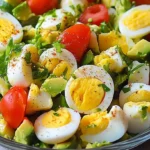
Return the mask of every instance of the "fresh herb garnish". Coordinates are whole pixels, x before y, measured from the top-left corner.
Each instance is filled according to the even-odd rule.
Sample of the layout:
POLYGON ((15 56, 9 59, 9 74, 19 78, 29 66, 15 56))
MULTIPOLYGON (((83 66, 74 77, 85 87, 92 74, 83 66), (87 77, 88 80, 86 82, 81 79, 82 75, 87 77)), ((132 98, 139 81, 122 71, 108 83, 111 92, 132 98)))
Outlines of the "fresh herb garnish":
POLYGON ((125 87, 121 90, 125 93, 126 93, 130 91, 130 87, 125 87))
POLYGON ((110 90, 111 89, 104 84, 99 84, 98 86, 103 88, 105 92, 109 92, 110 90))
POLYGON ((96 125, 94 123, 92 124, 87 125, 87 128, 94 128, 98 126, 96 125))
POLYGON ((76 79, 77 78, 75 74, 70 75, 72 76, 72 78, 76 79))
POLYGON ((147 111, 148 107, 146 106, 142 106, 140 110, 142 119, 145 120, 147 119, 147 111))
POLYGON ((57 41, 52 44, 53 46, 56 50, 56 52, 61 53, 63 51, 61 49, 65 47, 64 45, 59 42, 61 41, 57 41))
POLYGON ((24 58, 27 64, 30 64, 31 62, 31 54, 32 53, 28 52, 26 53, 24 58))
POLYGON ((56 116, 61 116, 59 114, 55 112, 56 113, 52 113, 56 116))

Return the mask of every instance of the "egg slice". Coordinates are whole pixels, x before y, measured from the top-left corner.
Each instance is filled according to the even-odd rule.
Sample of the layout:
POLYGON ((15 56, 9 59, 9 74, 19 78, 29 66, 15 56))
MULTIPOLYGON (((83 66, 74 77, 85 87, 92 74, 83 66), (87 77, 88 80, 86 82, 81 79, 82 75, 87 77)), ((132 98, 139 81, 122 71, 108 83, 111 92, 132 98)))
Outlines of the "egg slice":
POLYGON ((136 102, 141 102, 145 101, 150 102, 150 85, 147 85, 143 83, 133 83, 129 84, 124 87, 123 88, 120 93, 119 98, 119 102, 121 107, 123 107, 123 105, 127 102, 131 102, 129 101, 136 102))
POLYGON ((16 43, 22 42, 21 41, 23 37, 23 32, 22 27, 18 20, 15 18, 10 14, 6 12, 4 12, 0 10, 0 51, 4 51, 5 50, 7 45, 10 38, 13 38, 13 42, 16 43))
POLYGON ((68 79, 69 79, 71 75, 77 68, 77 63, 75 58, 72 53, 65 49, 61 49, 62 52, 60 53, 57 52, 55 48, 51 48, 47 50, 42 53, 39 60, 42 65, 46 67, 49 71, 50 72, 59 77, 60 76, 64 76, 68 79))
POLYGON ((92 110, 99 109, 106 110, 109 106, 112 100, 114 92, 114 86, 113 81, 111 77, 103 68, 92 65, 86 65, 79 68, 75 71, 73 75, 67 83, 65 90, 65 93, 66 101, 69 107, 81 113, 89 114, 90 113, 94 111, 92 110))
POLYGON ((80 114, 69 108, 59 108, 56 112, 52 110, 43 114, 37 118, 34 125, 35 133, 38 139, 43 142, 49 144, 55 144, 63 142, 67 140, 73 136, 77 130, 79 126, 80 120, 80 114))
POLYGON ((120 31, 122 34, 131 38, 139 38, 144 36, 148 34, 149 32, 150 34, 150 18, 149 20, 150 12, 150 5, 141 5, 136 7, 135 7, 131 9, 122 15, 121 19, 119 21, 119 27, 120 31))
POLYGON ((107 67, 105 68, 109 68, 110 71, 115 72, 120 72, 126 67, 126 63, 123 60, 117 47, 115 46, 113 47, 112 47, 105 51, 101 52, 101 54, 96 56, 95 56, 94 60, 94 64, 98 66, 100 66, 104 68, 107 67))
POLYGON ((85 115, 81 120, 80 127, 82 135, 80 136, 83 141, 91 143, 107 141, 108 142, 113 142, 119 139, 126 133, 128 126, 128 122, 126 117, 123 111, 119 106, 115 105, 116 106, 113 106, 108 114, 106 113, 108 112, 99 112, 88 115, 85 115))
POLYGON ((128 128, 128 132, 131 133, 135 134, 140 133, 149 128, 150 126, 150 102, 129 102, 124 105, 123 110, 125 113, 127 117, 129 124, 128 128))

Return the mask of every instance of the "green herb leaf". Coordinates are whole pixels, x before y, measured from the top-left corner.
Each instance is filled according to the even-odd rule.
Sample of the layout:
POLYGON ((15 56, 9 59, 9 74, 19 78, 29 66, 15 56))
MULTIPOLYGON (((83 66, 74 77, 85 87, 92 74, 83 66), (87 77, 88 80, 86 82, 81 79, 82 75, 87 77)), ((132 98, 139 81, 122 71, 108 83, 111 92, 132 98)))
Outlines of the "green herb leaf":
POLYGON ((87 128, 94 128, 98 126, 94 124, 89 124, 91 125, 87 125, 87 128))
POLYGON ((68 73, 68 68, 66 67, 62 74, 65 79, 66 79, 67 71, 68 73))
POLYGON ((63 51, 61 49, 65 47, 64 45, 59 42, 61 41, 56 41, 58 42, 55 42, 52 44, 54 48, 55 48, 58 53, 61 53, 63 51))
POLYGON ((7 12, 11 13, 13 8, 11 5, 3 0, 0 0, 0 9, 7 12))
POLYGON ((31 62, 31 54, 32 53, 28 52, 26 53, 24 58, 27 64, 30 64, 31 62))
POLYGON ((145 65, 146 64, 140 64, 136 66, 136 67, 131 70, 130 70, 129 74, 132 74, 133 73, 138 69, 145 65))
POLYGON ((61 116, 59 114, 55 112, 56 113, 52 113, 56 116, 61 116))
POLYGON ((101 33, 109 33, 112 29, 111 25, 108 23, 102 22, 100 26, 101 33))
POLYGON ((125 87, 121 90, 125 93, 126 93, 130 91, 130 87, 125 87))
POLYGON ((75 74, 70 75, 72 76, 72 78, 76 79, 77 78, 75 74))
POLYGON ((140 110, 142 119, 145 120, 147 119, 147 111, 148 107, 146 106, 142 106, 140 110))
POLYGON ((94 55, 92 51, 90 49, 84 56, 82 61, 82 65, 86 65, 92 63, 94 59, 94 55))
POLYGON ((99 84, 98 86, 103 88, 105 92, 109 92, 110 90, 111 89, 104 84, 99 84))

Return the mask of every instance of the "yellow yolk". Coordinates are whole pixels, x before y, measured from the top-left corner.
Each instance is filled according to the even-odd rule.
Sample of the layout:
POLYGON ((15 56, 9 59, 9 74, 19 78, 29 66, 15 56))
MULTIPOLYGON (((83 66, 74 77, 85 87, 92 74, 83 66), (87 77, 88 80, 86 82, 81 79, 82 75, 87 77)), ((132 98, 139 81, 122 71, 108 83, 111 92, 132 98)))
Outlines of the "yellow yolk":
POLYGON ((80 127, 82 134, 95 134, 99 133, 103 131, 107 128, 109 123, 109 118, 105 115, 107 115, 107 112, 96 112, 98 113, 94 113, 89 115, 85 115, 82 119, 80 123, 80 127))
POLYGON ((71 116, 67 109, 63 108, 61 108, 56 112, 52 110, 44 115, 42 119, 42 125, 47 128, 56 128, 61 127, 67 124, 71 121, 71 116))
POLYGON ((150 26, 150 18, 149 20, 150 14, 150 10, 138 10, 138 9, 134 11, 128 16, 124 19, 124 24, 131 30, 137 30, 150 26))
POLYGON ((94 64, 98 66, 105 67, 103 68, 107 67, 112 71, 116 70, 116 64, 114 60, 109 56, 103 53, 101 53, 101 54, 94 57, 94 64))
POLYGON ((79 110, 83 111, 87 111, 95 108, 100 105, 100 104, 103 100, 105 93, 102 87, 100 86, 102 83, 101 81, 95 78, 88 77, 86 78, 80 78, 76 79, 71 83, 70 88, 70 93, 75 104, 79 110))
POLYGON ((111 47, 118 45, 120 47, 121 47, 122 50, 124 54, 127 54, 129 48, 126 40, 126 37, 122 35, 118 35, 115 31, 112 31, 108 33, 99 34, 99 45, 100 51, 104 51, 110 48, 111 47))
POLYGON ((133 102, 140 102, 145 101, 150 102, 150 92, 145 90, 140 90, 138 91, 133 93, 128 97, 126 101, 128 102, 132 101, 133 102))
POLYGON ((17 34, 18 33, 14 26, 9 20, 2 18, 0 18, 0 42, 4 43, 8 43, 7 42, 13 34, 17 34))

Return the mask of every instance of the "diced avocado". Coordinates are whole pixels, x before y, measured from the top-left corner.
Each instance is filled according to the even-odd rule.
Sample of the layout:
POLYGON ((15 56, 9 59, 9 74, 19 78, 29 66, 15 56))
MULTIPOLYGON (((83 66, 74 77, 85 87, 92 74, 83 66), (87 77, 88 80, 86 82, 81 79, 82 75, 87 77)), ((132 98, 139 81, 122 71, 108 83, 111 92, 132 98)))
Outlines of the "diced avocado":
POLYGON ((4 119, 2 115, 0 113, 0 136, 1 136, 8 139, 13 139, 14 135, 15 132, 13 128, 12 129, 4 119))
POLYGON ((31 12, 31 10, 26 1, 22 3, 15 7, 12 12, 13 12, 13 14, 18 20, 25 21, 32 17, 33 16, 35 15, 31 12))
POLYGON ((10 4, 10 5, 15 6, 22 2, 22 0, 3 0, 5 1, 10 4))
POLYGON ((88 47, 91 48, 94 53, 99 54, 100 53, 99 48, 97 36, 95 32, 91 32, 91 35, 89 45, 88 47))
POLYGON ((78 147, 78 143, 75 136, 74 135, 71 139, 65 142, 57 144, 54 145, 53 149, 76 149, 78 147))
POLYGON ((25 118, 22 123, 17 129, 15 132, 14 141, 15 141, 22 144, 30 145, 32 141, 33 135, 34 137, 34 127, 30 121, 26 118, 25 118))
POLYGON ((108 142, 105 141, 100 143, 96 142, 91 144, 92 143, 88 143, 86 147, 86 149, 95 148, 99 148, 104 146, 111 145, 111 144, 112 143, 108 142))
POLYGON ((143 39, 142 40, 135 44, 133 48, 132 49, 128 51, 127 56, 128 54, 128 57, 135 59, 141 58, 145 58, 149 53, 150 55, 150 42, 147 41, 143 39))
POLYGON ((34 145, 35 147, 44 148, 50 148, 50 146, 49 145, 44 143, 40 141, 34 145))
POLYGON ((0 94, 3 96, 6 94, 9 89, 9 85, 8 84, 4 79, 0 77, 0 94))
POLYGON ((94 59, 94 55, 92 51, 90 49, 84 56, 82 61, 82 65, 86 65, 92 63, 94 59))
POLYGON ((65 88, 67 83, 67 79, 66 81, 65 79, 61 77, 59 78, 50 78, 46 79, 44 83, 42 84, 41 89, 42 90, 49 93, 52 97, 54 97, 61 93, 63 91, 64 91, 65 88))

